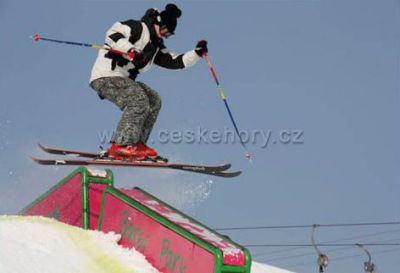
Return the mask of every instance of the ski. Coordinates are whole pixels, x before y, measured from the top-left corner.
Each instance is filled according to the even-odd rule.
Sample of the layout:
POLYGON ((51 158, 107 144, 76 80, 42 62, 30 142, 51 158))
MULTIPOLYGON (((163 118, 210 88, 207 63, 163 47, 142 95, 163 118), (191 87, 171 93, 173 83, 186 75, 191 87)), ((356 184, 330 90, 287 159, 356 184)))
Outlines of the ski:
MULTIPOLYGON (((106 153, 104 152, 97 153, 80 151, 64 149, 60 148, 50 147, 39 143, 38 146, 40 149, 50 154, 62 155, 76 157, 81 157, 95 159, 102 159, 109 160, 113 162, 117 161, 106 157, 106 153)), ((207 171, 221 172, 227 170, 231 167, 231 164, 227 164, 211 166, 207 166, 207 171)), ((138 161, 136 162, 145 163, 160 163, 161 162, 148 161, 138 161)), ((171 164, 174 165, 183 165, 181 164, 171 164)), ((161 163, 165 164, 166 163, 162 162, 161 163)))
POLYGON ((86 152, 71 150, 56 148, 43 145, 39 143, 38 146, 40 149, 48 153, 53 154, 71 156, 77 157, 96 158, 101 158, 102 156, 102 154, 100 153, 86 152))
POLYGON ((230 166, 230 164, 219 166, 195 165, 190 164, 170 163, 166 163, 146 161, 126 161, 109 159, 103 158, 105 159, 41 159, 34 157, 30 157, 37 163, 43 165, 57 165, 55 166, 66 165, 70 166, 73 165, 77 165, 81 166, 88 165, 116 166, 123 167, 138 167, 161 168, 174 169, 179 170, 210 175, 228 178, 239 176, 241 173, 241 171, 231 172, 225 172, 220 170, 222 169, 226 170, 226 166, 230 166))

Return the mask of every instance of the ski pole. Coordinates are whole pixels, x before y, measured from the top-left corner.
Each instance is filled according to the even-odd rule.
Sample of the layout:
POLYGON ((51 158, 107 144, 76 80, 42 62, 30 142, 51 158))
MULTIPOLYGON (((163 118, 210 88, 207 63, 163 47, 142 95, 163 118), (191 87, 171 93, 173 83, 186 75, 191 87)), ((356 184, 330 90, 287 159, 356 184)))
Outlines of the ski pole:
POLYGON ((135 55, 135 51, 129 52, 124 52, 110 48, 98 45, 85 43, 67 41, 63 40, 59 40, 42 37, 38 34, 34 34, 36 35, 29 37, 32 38, 35 42, 44 41, 65 44, 78 46, 87 47, 98 49, 102 49, 118 54, 123 55, 127 55, 129 58, 134 59, 135 55))
POLYGON ((221 85, 220 84, 215 71, 209 58, 207 53, 206 51, 203 55, 207 63, 215 81, 218 89, 220 93, 221 98, 223 101, 233 125, 236 132, 239 138, 240 142, 246 153, 245 152, 245 156, 250 162, 252 159, 252 155, 249 153, 247 148, 239 132, 239 130, 232 113, 228 104, 227 99, 221 85))

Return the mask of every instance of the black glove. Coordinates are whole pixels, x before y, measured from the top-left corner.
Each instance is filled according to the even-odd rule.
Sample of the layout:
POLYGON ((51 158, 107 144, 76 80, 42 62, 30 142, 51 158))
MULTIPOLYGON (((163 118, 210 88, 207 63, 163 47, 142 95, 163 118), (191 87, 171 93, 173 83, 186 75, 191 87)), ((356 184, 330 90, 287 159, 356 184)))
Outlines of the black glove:
POLYGON ((208 52, 207 41, 205 40, 199 40, 197 44, 195 50, 196 54, 201 57, 203 56, 203 54, 208 52))
POLYGON ((127 53, 123 54, 123 58, 124 57, 130 61, 133 61, 134 58, 136 58, 136 54, 137 54, 133 48, 132 48, 130 49, 129 49, 127 53))

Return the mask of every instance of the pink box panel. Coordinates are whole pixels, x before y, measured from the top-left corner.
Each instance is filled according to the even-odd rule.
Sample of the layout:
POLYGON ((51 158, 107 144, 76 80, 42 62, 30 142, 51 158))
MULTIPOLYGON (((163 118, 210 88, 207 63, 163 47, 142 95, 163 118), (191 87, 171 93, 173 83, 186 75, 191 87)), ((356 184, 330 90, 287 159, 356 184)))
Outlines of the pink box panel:
POLYGON ((112 195, 108 193, 105 200, 101 230, 107 232, 112 231, 122 235, 119 245, 129 248, 135 247, 138 251, 144 254, 149 262, 160 271, 164 273, 177 273, 181 272, 190 273, 214 273, 214 258, 213 254, 196 245, 143 213, 112 195))
POLYGON ((64 184, 56 188, 41 200, 24 212, 24 215, 34 216, 42 216, 54 218, 62 222, 72 225, 82 227, 82 192, 81 175, 79 172, 67 182, 64 184))
POLYGON ((90 220, 90 229, 94 230, 98 228, 98 223, 101 205, 102 197, 106 185, 102 184, 96 184, 90 183, 89 186, 89 200, 90 220))
POLYGON ((134 189, 132 190, 121 190, 126 194, 146 207, 150 209, 189 232, 199 238, 207 242, 222 251, 223 255, 223 265, 240 266, 245 266, 245 253, 239 248, 215 233, 209 229, 208 229, 203 226, 193 222, 188 218, 181 214, 166 207, 155 200, 150 198, 138 190, 134 189))

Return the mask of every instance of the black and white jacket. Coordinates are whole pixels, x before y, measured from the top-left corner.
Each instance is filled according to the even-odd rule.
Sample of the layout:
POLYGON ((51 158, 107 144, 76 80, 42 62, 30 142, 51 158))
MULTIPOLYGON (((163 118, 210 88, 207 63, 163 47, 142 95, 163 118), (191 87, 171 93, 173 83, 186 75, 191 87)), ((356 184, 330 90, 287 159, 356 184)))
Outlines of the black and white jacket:
POLYGON ((129 20, 121 22, 117 22, 107 31, 105 41, 105 47, 109 47, 123 52, 127 52, 132 48, 137 52, 141 52, 132 62, 123 56, 103 49, 99 50, 98 56, 92 69, 90 82, 98 78, 119 76, 122 77, 128 77, 134 80, 138 74, 147 71, 153 63, 159 66, 169 69, 182 69, 193 65, 201 58, 192 50, 182 54, 176 54, 169 51, 165 46, 162 39, 157 37, 151 24, 146 24, 146 22, 133 20, 129 20))

